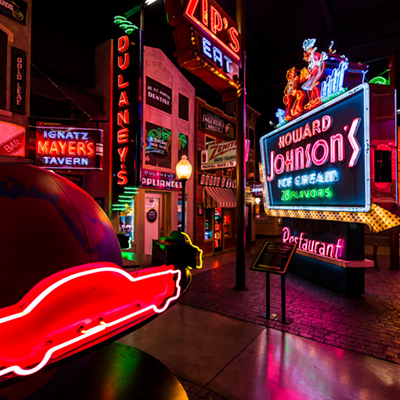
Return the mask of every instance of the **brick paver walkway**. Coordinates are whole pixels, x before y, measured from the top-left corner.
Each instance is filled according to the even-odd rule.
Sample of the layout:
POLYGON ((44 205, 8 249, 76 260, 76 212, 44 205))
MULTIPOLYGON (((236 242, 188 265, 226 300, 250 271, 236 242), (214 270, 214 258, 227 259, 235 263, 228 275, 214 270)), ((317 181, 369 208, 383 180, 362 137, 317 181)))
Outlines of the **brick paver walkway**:
MULTIPOLYGON (((232 289, 235 284, 235 261, 195 275, 190 289, 179 302, 257 324, 266 326, 313 340, 400 364, 400 272, 389 270, 389 256, 378 256, 380 271, 372 268, 366 270, 365 283, 365 295, 357 298, 347 298, 310 283, 290 274, 286 275, 286 302, 287 318, 294 320, 287 325, 275 320, 266 320, 259 315, 266 310, 266 281, 264 273, 249 270, 255 255, 246 256, 246 285, 249 291, 236 291, 232 289)), ((280 276, 271 275, 271 313, 281 314, 280 276)))

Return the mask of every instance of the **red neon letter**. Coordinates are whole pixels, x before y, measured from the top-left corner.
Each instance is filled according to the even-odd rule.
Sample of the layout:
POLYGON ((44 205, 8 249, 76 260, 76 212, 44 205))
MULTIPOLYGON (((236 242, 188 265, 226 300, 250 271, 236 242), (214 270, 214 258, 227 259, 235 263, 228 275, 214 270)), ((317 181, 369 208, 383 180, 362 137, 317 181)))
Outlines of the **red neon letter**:
POLYGON ((338 134, 331 136, 330 140, 331 152, 330 161, 333 163, 338 161, 342 161, 345 157, 345 151, 343 135, 339 133, 338 134), (337 152, 336 150, 335 143, 337 143, 337 152))
POLYGON ((201 13, 202 21, 205 26, 208 26, 208 0, 202 0, 202 8, 201 13))
POLYGON ((129 105, 128 97, 126 91, 122 91, 120 94, 120 97, 118 105, 121 108, 129 105))
POLYGON ((129 124, 129 110, 127 109, 123 111, 119 111, 117 115, 117 125, 123 127, 124 124, 129 124))
POLYGON ((126 51, 129 47, 129 40, 128 36, 123 36, 118 39, 118 52, 122 52, 126 51))
POLYGON ((124 70, 128 68, 130 64, 130 58, 129 53, 124 53, 123 55, 124 59, 122 59, 122 56, 119 56, 118 59, 118 67, 122 70, 124 70))
POLYGON ((215 34, 217 34, 217 32, 221 31, 223 27, 222 20, 220 13, 212 6, 210 6, 210 13, 211 27, 211 31, 215 34))
POLYGON ((234 52, 238 53, 240 49, 240 46, 238 38, 239 34, 237 30, 234 28, 232 27, 228 29, 228 34, 231 41, 229 44, 229 45, 234 52))
POLYGON ((123 76, 124 75, 120 74, 118 76, 118 88, 121 89, 129 86, 129 82, 125 82, 124 84, 123 80, 123 76))
POLYGON ((125 185, 128 181, 127 176, 126 178, 127 172, 126 170, 122 170, 117 173, 117 177, 120 179, 117 182, 118 185, 125 185))
POLYGON ((314 145, 313 145, 311 157, 314 164, 318 166, 325 164, 328 159, 329 155, 329 146, 327 142, 323 139, 319 139, 321 140, 316 141, 314 145), (321 158, 319 160, 317 157, 317 152, 319 147, 323 147, 324 152, 321 158))
POLYGON ((118 153, 120 157, 120 162, 124 163, 125 161, 128 150, 128 147, 118 148, 118 153))

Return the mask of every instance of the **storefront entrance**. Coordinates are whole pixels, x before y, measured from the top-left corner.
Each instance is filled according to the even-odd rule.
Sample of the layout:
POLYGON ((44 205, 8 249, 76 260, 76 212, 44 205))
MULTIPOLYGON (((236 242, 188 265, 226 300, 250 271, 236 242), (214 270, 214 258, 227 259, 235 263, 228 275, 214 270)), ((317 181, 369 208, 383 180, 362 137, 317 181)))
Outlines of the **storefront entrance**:
POLYGON ((144 244, 145 254, 151 255, 152 249, 152 240, 157 239, 161 236, 162 220, 162 194, 150 193, 145 193, 145 206, 144 239, 144 244))

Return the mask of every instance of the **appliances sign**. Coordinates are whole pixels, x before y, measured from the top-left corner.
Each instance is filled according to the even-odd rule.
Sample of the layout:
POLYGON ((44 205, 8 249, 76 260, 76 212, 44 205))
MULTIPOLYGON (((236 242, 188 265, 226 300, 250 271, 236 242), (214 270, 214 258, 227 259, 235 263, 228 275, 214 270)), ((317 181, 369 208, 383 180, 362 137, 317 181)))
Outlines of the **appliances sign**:
POLYGON ((57 169, 93 169, 102 170, 102 165, 103 150, 102 135, 103 131, 98 129, 81 128, 37 126, 36 129, 36 165, 46 168, 57 169))
POLYGON ((370 208, 369 123, 369 88, 367 84, 363 84, 326 104, 260 138, 261 153, 264 169, 264 187, 266 195, 266 206, 271 209, 327 210, 334 211, 368 212, 370 208))

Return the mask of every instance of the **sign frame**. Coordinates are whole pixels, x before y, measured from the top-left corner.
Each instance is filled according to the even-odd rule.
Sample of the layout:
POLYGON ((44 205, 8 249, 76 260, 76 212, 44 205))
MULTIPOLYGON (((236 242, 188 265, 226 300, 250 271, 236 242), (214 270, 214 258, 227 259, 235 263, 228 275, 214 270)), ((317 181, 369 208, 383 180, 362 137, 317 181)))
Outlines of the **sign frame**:
POLYGON ((263 167, 264 189, 264 203, 266 208, 273 210, 306 210, 325 211, 348 212, 368 212, 371 207, 370 178, 370 119, 369 112, 370 108, 369 85, 365 83, 350 90, 344 94, 336 98, 329 102, 325 103, 309 112, 263 136, 260 140, 260 150, 263 167), (315 115, 339 103, 343 102, 348 98, 363 91, 363 112, 361 124, 363 125, 364 133, 364 140, 361 144, 364 157, 364 182, 365 188, 363 197, 365 205, 360 207, 356 206, 314 205, 274 205, 271 200, 269 184, 267 177, 270 167, 266 155, 268 150, 265 141, 272 136, 283 134, 294 126, 303 121, 311 118, 315 115))

